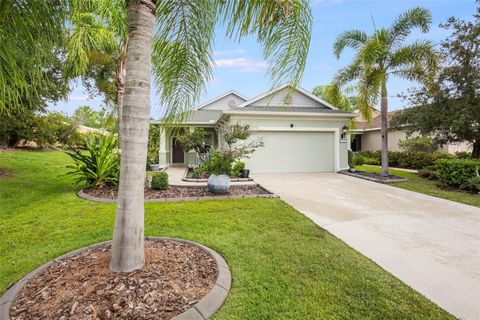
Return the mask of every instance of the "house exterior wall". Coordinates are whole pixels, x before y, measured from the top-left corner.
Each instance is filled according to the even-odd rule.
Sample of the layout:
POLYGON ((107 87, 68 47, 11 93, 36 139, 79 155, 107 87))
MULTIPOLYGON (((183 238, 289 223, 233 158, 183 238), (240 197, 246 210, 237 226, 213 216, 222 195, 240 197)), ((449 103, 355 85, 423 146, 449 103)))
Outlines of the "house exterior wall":
MULTIPOLYGON (((381 134, 379 129, 374 131, 367 131, 361 134, 361 151, 374 151, 381 150, 381 134)), ((388 139, 388 151, 403 151, 399 146, 399 142, 410 138, 420 136, 417 132, 407 137, 406 131, 389 130, 388 139)), ((472 145, 466 142, 461 143, 454 143, 445 145, 438 149, 438 151, 453 154, 457 152, 463 151, 467 151, 472 152, 472 145)))
POLYGON ((227 110, 237 106, 246 101, 236 95, 231 93, 226 96, 212 102, 205 106, 200 109, 205 110, 227 110), (232 101, 232 106, 228 106, 230 101, 232 101))
MULTIPOLYGON (((332 156, 334 159, 334 170, 336 171, 348 168, 347 141, 346 139, 340 139, 341 132, 346 123, 346 120, 338 119, 316 119, 294 118, 285 119, 279 118, 271 118, 260 116, 254 116, 250 117, 246 116, 235 116, 230 117, 230 122, 234 124, 236 122, 250 125, 250 129, 254 132, 269 131, 281 131, 287 132, 291 131, 308 132, 332 132, 334 141, 333 142, 334 150, 332 156), (291 128, 291 124, 293 124, 293 128, 291 128)), ((270 161, 275 161, 273 154, 270 161)), ((330 147, 325 146, 326 150, 330 147)), ((292 155, 293 156, 302 156, 300 155, 292 155)), ((255 153, 251 156, 254 157, 255 153)))
MULTIPOLYGON (((362 138, 361 139, 361 151, 374 151, 381 150, 382 146, 381 145, 381 134, 379 129, 374 131, 367 131, 361 134, 362 138)), ((401 151, 399 144, 400 140, 408 139, 406 133, 402 131, 392 130, 388 134, 388 147, 389 151, 401 151)), ((414 133, 411 137, 417 136, 414 133)))
POLYGON ((296 107, 294 106, 301 107, 318 107, 320 102, 315 101, 307 96, 297 91, 293 92, 292 100, 290 104, 285 104, 284 98, 289 92, 289 88, 285 88, 280 90, 257 101, 252 103, 251 106, 255 106, 268 107, 266 106, 274 107, 279 106, 283 107, 287 106, 296 107))

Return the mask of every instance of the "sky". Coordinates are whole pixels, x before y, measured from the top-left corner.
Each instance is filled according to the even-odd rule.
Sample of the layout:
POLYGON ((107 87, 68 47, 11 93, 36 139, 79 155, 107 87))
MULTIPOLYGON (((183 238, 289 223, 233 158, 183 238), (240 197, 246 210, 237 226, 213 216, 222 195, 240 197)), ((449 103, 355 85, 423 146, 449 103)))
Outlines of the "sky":
MULTIPOLYGON (((313 19, 311 43, 301 87, 310 91, 316 86, 329 83, 337 71, 351 62, 353 55, 353 50, 347 49, 343 52, 341 58, 337 60, 332 53, 332 46, 336 37, 343 31, 351 29, 358 29, 371 34, 374 28, 372 18, 377 28, 384 27, 389 27, 396 17, 410 8, 421 6, 430 9, 432 16, 432 26, 427 35, 415 30, 406 42, 418 39, 428 39, 437 44, 447 36, 449 32, 439 27, 440 23, 445 22, 448 17, 453 16, 467 20, 471 20, 476 8, 475 0, 436 0, 424 1, 402 0, 311 0, 313 19)), ((218 27, 216 31, 215 44, 213 55, 215 62, 212 81, 206 85, 206 89, 199 99, 200 104, 216 97, 230 90, 234 90, 248 98, 252 98, 269 90, 272 84, 266 73, 268 65, 262 56, 260 46, 253 37, 244 39, 239 43, 225 38, 222 27, 218 27)), ((89 98, 83 87, 77 82, 72 82, 72 90, 67 100, 59 102, 55 105, 50 105, 50 109, 64 112, 71 115, 78 106, 87 105, 98 111, 102 106, 102 96, 89 98)), ((390 111, 403 108, 405 104, 396 96, 416 84, 405 80, 390 78, 388 83, 390 111)), ((163 111, 152 92, 151 103, 151 113, 153 118, 159 118, 163 111)))

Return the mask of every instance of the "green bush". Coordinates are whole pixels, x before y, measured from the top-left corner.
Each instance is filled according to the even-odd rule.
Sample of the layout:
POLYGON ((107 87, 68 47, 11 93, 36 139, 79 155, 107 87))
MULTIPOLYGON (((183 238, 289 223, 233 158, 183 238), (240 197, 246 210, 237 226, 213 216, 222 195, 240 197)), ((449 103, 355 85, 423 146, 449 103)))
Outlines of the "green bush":
POLYGON ((348 158, 347 158, 348 160, 348 164, 349 168, 354 168, 353 157, 354 155, 352 150, 348 150, 348 154, 347 152, 348 158))
POLYGON ((360 154, 354 154, 353 157, 352 161, 354 165, 355 166, 359 166, 364 164, 365 160, 365 158, 360 154))
POLYGON ((472 153, 470 152, 464 151, 460 151, 455 153, 455 157, 459 159, 471 159, 472 157, 472 153))
POLYGON ((478 193, 480 193, 480 176, 476 176, 474 177, 469 179, 464 183, 461 185, 461 189, 478 193))
POLYGON ((368 157, 364 157, 364 164, 371 165, 380 165, 380 161, 376 160, 378 159, 368 157))
POLYGON ((159 172, 153 175, 152 176, 151 185, 151 189, 156 190, 164 190, 168 189, 169 185, 168 178, 168 174, 165 172, 159 172))
POLYGON ((74 160, 74 165, 66 167, 72 170, 66 174, 77 176, 75 180, 78 183, 84 183, 88 186, 118 185, 120 169, 120 157, 118 151, 118 139, 113 135, 89 135, 85 137, 85 150, 75 150, 72 152, 65 152, 74 160))
POLYGON ((218 150, 214 150, 208 159, 198 167, 198 173, 207 174, 214 174, 216 175, 221 174, 232 175, 232 166, 233 162, 231 158, 227 152, 223 152, 218 150))
POLYGON ((240 161, 234 163, 232 167, 231 175, 237 177, 241 175, 241 170, 245 169, 245 163, 240 161))
POLYGON ((440 185, 446 187, 460 188, 461 186, 466 184, 469 180, 477 176, 478 169, 480 165, 480 161, 475 160, 461 159, 440 159, 435 162, 436 167, 440 185))
POLYGON ((435 171, 436 170, 434 170, 430 168, 425 168, 418 170, 418 175, 423 178, 430 180, 435 180, 437 179, 437 175, 435 171))
POLYGON ((406 152, 425 152, 430 153, 437 149, 437 143, 431 137, 423 136, 418 136, 416 137, 408 138, 405 140, 400 140, 398 144, 400 148, 404 150, 406 152))
MULTIPOLYGON (((429 166, 433 166, 436 160, 441 159, 449 159, 454 157, 447 153, 435 152, 431 153, 425 152, 410 152, 388 151, 389 161, 389 167, 400 167, 414 169, 421 169, 429 166)), ((359 153, 365 158, 369 160, 364 160, 365 164, 381 165, 381 151, 367 151, 359 153)))

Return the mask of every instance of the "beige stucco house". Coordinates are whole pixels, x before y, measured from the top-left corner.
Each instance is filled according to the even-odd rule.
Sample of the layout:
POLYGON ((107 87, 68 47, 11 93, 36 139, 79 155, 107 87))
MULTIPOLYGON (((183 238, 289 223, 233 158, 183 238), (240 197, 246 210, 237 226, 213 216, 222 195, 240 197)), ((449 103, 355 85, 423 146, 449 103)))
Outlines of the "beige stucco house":
MULTIPOLYGON (((357 111, 356 122, 357 122, 356 129, 352 131, 354 134, 352 138, 349 137, 349 144, 352 151, 372 151, 381 150, 381 135, 380 131, 381 127, 381 119, 379 110, 373 110, 373 118, 371 122, 366 121, 357 111)), ((405 141, 408 137, 406 131, 400 130, 390 129, 388 135, 388 147, 389 151, 402 151, 399 145, 399 141, 405 141)), ((439 149, 439 151, 451 153, 451 154, 461 151, 472 151, 472 146, 468 143, 464 142, 462 143, 455 143, 444 145, 439 149)), ((388 113, 388 120, 389 122, 398 111, 392 111, 388 113)), ((418 134, 412 134, 410 137, 418 136, 418 134)))
MULTIPOLYGON (((347 153, 348 145, 347 141, 346 126, 349 119, 354 118, 355 114, 342 111, 301 88, 294 89, 285 85, 271 92, 264 93, 254 98, 249 99, 234 91, 230 91, 212 100, 201 105, 189 114, 182 126, 189 128, 201 127, 206 130, 208 137, 206 143, 213 147, 220 148, 224 147, 224 141, 218 130, 220 124, 228 122, 234 123, 249 124, 252 132, 252 139, 263 139, 264 147, 258 148, 248 159, 244 159, 247 168, 253 173, 316 172, 334 172, 348 168, 347 153)), ((198 161, 194 152, 183 152, 173 136, 162 130, 160 145, 160 165, 165 166, 197 166, 198 161)), ((162 124, 161 120, 152 123, 162 124)))

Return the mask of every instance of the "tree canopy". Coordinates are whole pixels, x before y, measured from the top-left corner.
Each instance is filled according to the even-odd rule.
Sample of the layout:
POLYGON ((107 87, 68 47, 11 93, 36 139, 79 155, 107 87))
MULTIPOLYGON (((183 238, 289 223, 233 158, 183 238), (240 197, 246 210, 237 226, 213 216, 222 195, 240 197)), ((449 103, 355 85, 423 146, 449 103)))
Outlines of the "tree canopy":
POLYGON ((452 17, 445 23, 440 26, 446 29, 452 30, 452 34, 441 43, 441 48, 444 59, 444 64, 434 78, 424 83, 420 88, 412 89, 404 96, 410 107, 399 113, 394 118, 392 124, 396 126, 400 126, 411 133, 416 132, 433 136, 438 143, 442 144, 466 141, 473 143, 473 155, 478 158, 480 154, 480 24, 480 5, 471 22, 452 17))

